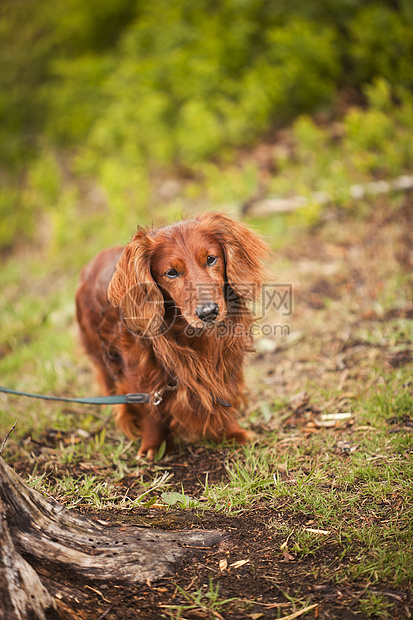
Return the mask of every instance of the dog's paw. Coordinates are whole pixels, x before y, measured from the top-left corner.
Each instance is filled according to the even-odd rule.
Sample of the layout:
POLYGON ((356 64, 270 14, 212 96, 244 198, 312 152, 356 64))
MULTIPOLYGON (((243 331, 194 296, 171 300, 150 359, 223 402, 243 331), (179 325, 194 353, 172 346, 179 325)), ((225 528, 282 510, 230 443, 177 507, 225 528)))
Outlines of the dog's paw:
POLYGON ((141 446, 137 453, 137 460, 141 460, 145 459, 149 461, 153 461, 155 457, 156 452, 156 448, 146 448, 143 446, 141 446))
POLYGON ((226 429, 225 438, 229 441, 234 441, 240 444, 244 445, 254 439, 254 434, 250 431, 243 429, 237 422, 233 422, 230 427, 226 429))

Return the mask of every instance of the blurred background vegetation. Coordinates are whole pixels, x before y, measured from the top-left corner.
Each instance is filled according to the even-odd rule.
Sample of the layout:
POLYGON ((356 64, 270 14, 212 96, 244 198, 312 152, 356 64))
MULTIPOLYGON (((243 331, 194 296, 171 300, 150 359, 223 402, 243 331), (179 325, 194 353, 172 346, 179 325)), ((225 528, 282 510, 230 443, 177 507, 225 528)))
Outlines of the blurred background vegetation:
POLYGON ((412 160, 413 97, 413 3, 409 0, 220 0, 89 0, 3 0, 0 7, 0 241, 3 256, 29 243, 56 256, 77 257, 79 264, 99 246, 128 240, 137 223, 159 222, 179 217, 187 209, 232 205, 235 210, 247 199, 263 189, 281 196, 331 190, 341 205, 349 199, 345 190, 352 183, 406 173, 412 160), (272 145, 264 163, 254 150, 260 144, 272 145))

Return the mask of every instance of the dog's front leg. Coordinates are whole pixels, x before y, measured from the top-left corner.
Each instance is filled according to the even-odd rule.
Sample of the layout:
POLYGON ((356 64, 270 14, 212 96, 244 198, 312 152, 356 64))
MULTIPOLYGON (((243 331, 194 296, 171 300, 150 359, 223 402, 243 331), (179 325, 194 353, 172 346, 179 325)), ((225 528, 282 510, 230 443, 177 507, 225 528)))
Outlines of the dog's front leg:
POLYGON ((173 445, 173 438, 168 424, 164 422, 158 410, 151 406, 141 420, 141 426, 142 440, 140 448, 138 451, 138 457, 146 456, 147 460, 153 460, 156 452, 165 440, 167 452, 173 445))

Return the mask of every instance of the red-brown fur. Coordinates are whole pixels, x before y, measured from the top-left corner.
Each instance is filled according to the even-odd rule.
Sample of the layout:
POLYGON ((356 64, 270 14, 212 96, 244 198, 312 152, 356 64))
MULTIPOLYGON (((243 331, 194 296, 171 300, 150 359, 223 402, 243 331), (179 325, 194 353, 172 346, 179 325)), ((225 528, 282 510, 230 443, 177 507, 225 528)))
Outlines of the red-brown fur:
POLYGON ((239 426, 235 419, 237 409, 244 402, 242 364, 246 352, 251 346, 250 328, 253 319, 246 302, 256 300, 263 280, 262 260, 268 255, 268 246, 245 225, 234 221, 221 213, 205 213, 194 218, 155 230, 139 229, 125 248, 116 247, 104 250, 83 269, 77 296, 77 315, 83 343, 96 368, 102 390, 107 394, 124 394, 134 392, 153 393, 175 383, 177 389, 163 392, 163 401, 159 404, 117 405, 117 423, 129 438, 143 435, 139 454, 152 458, 155 451, 165 440, 170 443, 173 433, 191 440, 202 435, 219 442, 225 438, 245 443, 249 434, 239 426), (218 315, 206 323, 196 315, 196 310, 210 308, 210 304, 216 304, 214 308, 218 315), (231 407, 223 406, 222 401, 230 402, 231 407))

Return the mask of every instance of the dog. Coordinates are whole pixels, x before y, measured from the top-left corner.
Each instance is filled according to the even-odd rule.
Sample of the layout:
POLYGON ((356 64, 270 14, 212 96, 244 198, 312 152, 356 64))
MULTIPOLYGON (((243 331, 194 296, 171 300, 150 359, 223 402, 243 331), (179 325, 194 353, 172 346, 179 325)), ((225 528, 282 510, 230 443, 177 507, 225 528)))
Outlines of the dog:
POLYGON ((142 393, 148 395, 149 403, 115 405, 117 426, 130 438, 143 437, 138 455, 152 459, 164 441, 171 450, 174 435, 190 441, 205 436, 219 443, 226 439, 245 444, 250 434, 236 422, 237 411, 245 402, 242 364, 245 356, 252 346, 251 326, 254 320, 250 303, 258 300, 265 273, 263 262, 269 255, 268 245, 246 225, 232 220, 225 213, 207 212, 190 219, 153 230, 140 227, 125 248, 114 247, 101 251, 82 271, 76 297, 77 316, 82 342, 95 367, 99 384, 104 394, 142 393))

